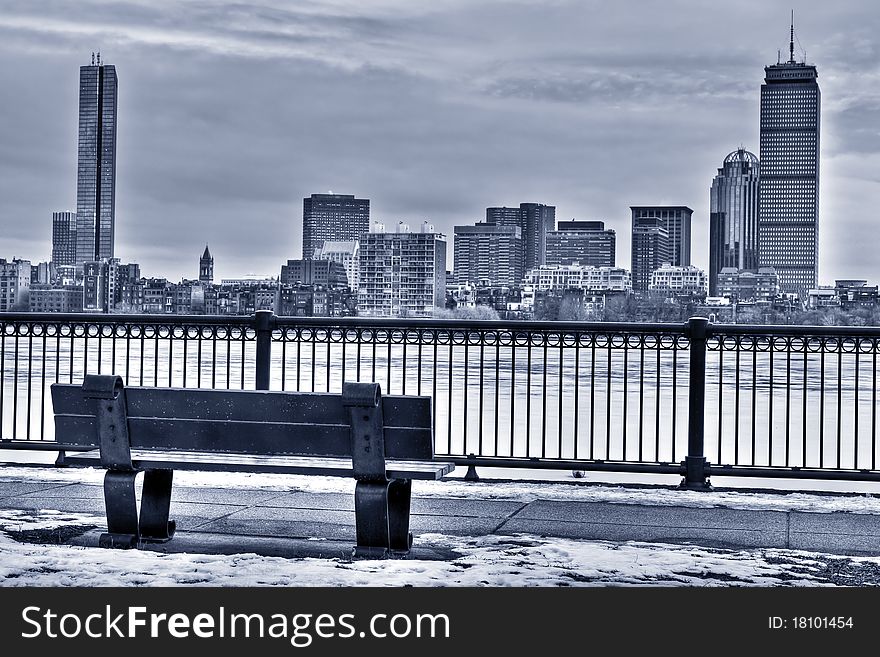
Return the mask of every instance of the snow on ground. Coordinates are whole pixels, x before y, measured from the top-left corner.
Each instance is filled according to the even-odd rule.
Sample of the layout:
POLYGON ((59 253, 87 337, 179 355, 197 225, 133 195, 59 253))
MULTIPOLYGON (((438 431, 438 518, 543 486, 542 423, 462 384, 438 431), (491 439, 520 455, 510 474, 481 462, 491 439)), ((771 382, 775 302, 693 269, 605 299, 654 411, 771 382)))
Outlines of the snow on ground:
MULTIPOLYGON (((454 550, 459 556, 445 561, 412 559, 376 561, 265 557, 254 554, 221 555, 163 554, 146 551, 119 551, 32 542, 35 535, 77 533, 104 525, 104 517, 49 511, 0 510, 0 586, 422 586, 755 586, 880 586, 880 557, 846 557, 782 549, 731 550, 656 543, 573 540, 526 535, 474 537, 424 534, 417 537, 418 544, 454 550)), ((415 495, 523 500, 568 499, 647 504, 668 504, 880 513, 880 500, 872 496, 760 493, 631 488, 580 483, 490 482, 415 482, 415 495)), ((217 473, 176 473, 176 485, 338 492, 352 492, 352 482, 345 478, 217 473)), ((100 484, 104 473, 100 469, 3 468, 3 480, 100 484)))
POLYGON ((226 555, 170 554, 15 542, 9 533, 36 529, 95 526, 103 522, 103 518, 41 511, 29 519, 20 511, 0 511, 0 585, 90 587, 117 586, 396 586, 673 586, 825 586, 835 584, 827 579, 830 562, 857 569, 867 566, 880 569, 880 558, 853 559, 785 550, 743 551, 633 542, 621 543, 540 538, 533 536, 475 538, 428 534, 417 537, 420 543, 444 545, 462 555, 450 561, 416 560, 352 561, 340 559, 289 559, 248 554, 226 555))

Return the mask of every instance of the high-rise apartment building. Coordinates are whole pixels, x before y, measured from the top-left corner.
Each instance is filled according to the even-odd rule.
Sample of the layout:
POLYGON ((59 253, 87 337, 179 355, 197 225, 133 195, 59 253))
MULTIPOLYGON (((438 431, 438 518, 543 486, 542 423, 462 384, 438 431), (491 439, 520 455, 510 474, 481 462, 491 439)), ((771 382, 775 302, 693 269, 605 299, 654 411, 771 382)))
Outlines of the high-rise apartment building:
POLYGON ((761 88, 760 119, 760 150, 761 176, 758 231, 759 261, 762 266, 776 268, 782 292, 805 296, 808 290, 816 286, 818 277, 819 168, 820 115, 821 99, 816 67, 794 59, 794 33, 792 25, 789 60, 765 67, 765 81, 761 88))
POLYGON ((669 242, 669 264, 677 266, 687 266, 691 264, 691 223, 693 210, 686 206, 630 206, 634 228, 638 220, 653 218, 661 219, 667 233, 669 242))
POLYGON ((410 232, 408 226, 402 222, 397 227, 397 232, 385 232, 384 226, 379 225, 360 239, 360 278, 358 294, 358 313, 363 316, 432 317, 436 307, 444 307, 446 284, 446 243, 444 235, 433 232, 433 227, 426 223, 422 225, 419 232, 410 232))
POLYGON ((535 267, 545 264, 546 250, 546 234, 555 229, 555 207, 538 203, 521 203, 519 208, 499 207, 489 207, 486 211, 486 224, 509 226, 518 226, 521 231, 521 238, 523 242, 523 260, 522 267, 524 272, 535 267))
POLYGON ((632 288, 634 292, 647 292, 651 281, 651 274, 664 264, 671 264, 671 242, 667 228, 667 220, 656 216, 637 216, 634 208, 632 221, 631 264, 632 288))
POLYGON ((731 268, 738 270, 756 270, 758 266, 758 203, 760 176, 759 159, 753 154, 741 148, 727 155, 710 188, 709 296, 718 296, 718 277, 722 269, 731 268))
POLYGON ((114 66, 102 64, 99 53, 96 61, 93 57, 92 65, 80 67, 78 151, 76 229, 76 266, 85 262, 113 258, 115 233, 116 142, 117 128, 117 74, 114 66))
POLYGON ((616 233, 612 228, 606 230, 602 221, 567 220, 558 222, 555 230, 547 233, 545 265, 563 265, 578 264, 599 267, 615 267, 616 233))
POLYGON ((314 258, 315 249, 320 247, 325 240, 340 241, 355 241, 370 230, 370 199, 357 199, 352 195, 330 194, 313 194, 303 200, 303 228, 302 257, 306 259, 314 258))
POLYGON ((518 285, 522 279, 523 244, 520 227, 513 225, 499 225, 480 223, 472 226, 454 226, 454 280, 456 284, 487 284, 491 286, 509 286, 518 285))
POLYGON ((55 267, 62 265, 75 265, 77 244, 76 237, 76 212, 63 211, 52 213, 52 250, 51 261, 55 267))

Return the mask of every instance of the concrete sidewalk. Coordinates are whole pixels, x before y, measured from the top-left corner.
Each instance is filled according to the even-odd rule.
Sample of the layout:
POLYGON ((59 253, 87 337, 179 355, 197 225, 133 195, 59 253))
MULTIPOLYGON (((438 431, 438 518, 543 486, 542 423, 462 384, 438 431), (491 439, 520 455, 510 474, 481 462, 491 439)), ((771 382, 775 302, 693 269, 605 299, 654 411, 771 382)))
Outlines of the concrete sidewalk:
MULTIPOLYGON (((437 534, 473 536, 530 534, 578 539, 679 543, 728 548, 787 548, 847 555, 880 555, 880 513, 814 512, 766 509, 606 502, 552 499, 554 483, 545 484, 546 498, 527 501, 490 496, 492 481, 482 480, 473 497, 444 497, 442 488, 424 496, 414 487, 411 530, 415 537, 412 558, 447 559, 456 556, 435 539, 437 534)), ((191 486, 175 484, 172 502, 172 518, 177 521, 178 532, 170 543, 146 547, 155 551, 221 554, 252 552, 268 556, 348 558, 355 540, 352 493, 191 486)), ((23 475, 5 476, 0 467, 0 509, 31 510, 53 510, 104 517, 103 487, 97 483, 73 483, 23 475)), ((105 525, 97 523, 60 538, 62 542, 85 546, 95 545, 105 525)), ((670 487, 656 487, 658 495, 670 487)))

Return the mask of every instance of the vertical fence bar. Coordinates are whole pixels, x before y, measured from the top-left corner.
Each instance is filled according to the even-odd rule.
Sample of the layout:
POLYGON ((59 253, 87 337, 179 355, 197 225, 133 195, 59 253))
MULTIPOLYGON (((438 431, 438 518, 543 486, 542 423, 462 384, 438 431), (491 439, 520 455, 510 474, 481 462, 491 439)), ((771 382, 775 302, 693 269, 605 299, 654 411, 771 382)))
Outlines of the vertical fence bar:
MULTIPOLYGON (((275 322, 274 312, 267 310, 258 310, 253 317, 253 324, 256 331, 256 351, 255 384, 257 390, 269 390, 271 374, 271 340, 275 322)), ((244 364, 242 361, 242 370, 244 364)))
POLYGON ((704 456, 704 443, 706 356, 706 347, 709 322, 707 318, 699 317, 691 317, 687 323, 686 330, 689 340, 689 369, 688 452, 684 462, 685 474, 680 487, 691 489, 708 489, 708 464, 704 456))

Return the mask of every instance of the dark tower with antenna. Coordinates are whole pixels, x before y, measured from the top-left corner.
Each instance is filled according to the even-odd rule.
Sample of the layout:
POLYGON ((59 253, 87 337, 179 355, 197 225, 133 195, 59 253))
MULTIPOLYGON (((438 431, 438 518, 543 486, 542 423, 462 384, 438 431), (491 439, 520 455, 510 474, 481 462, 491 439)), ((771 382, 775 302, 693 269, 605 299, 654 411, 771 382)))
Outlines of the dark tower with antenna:
POLYGON ((795 36, 792 13, 788 61, 765 67, 765 80, 761 88, 760 121, 760 152, 761 178, 759 196, 758 246, 760 266, 776 268, 782 292, 804 295, 818 284, 819 172, 819 151, 821 99, 816 67, 795 59, 795 36))

